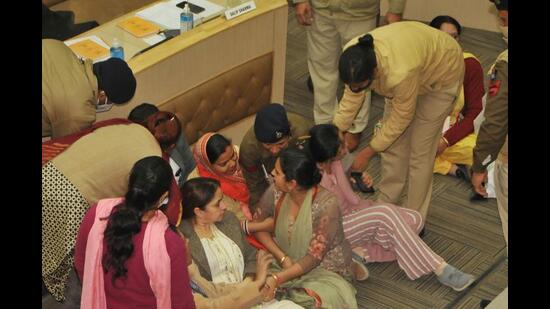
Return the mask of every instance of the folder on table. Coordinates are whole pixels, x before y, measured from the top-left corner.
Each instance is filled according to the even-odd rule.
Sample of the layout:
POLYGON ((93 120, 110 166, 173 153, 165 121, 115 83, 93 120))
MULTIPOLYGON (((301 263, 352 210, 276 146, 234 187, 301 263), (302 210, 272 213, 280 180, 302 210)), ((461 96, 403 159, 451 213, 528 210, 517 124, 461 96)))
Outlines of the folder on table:
POLYGON ((147 36, 153 34, 157 33, 161 28, 157 25, 144 19, 137 16, 132 17, 127 19, 119 23, 118 22, 118 26, 127 31, 133 35, 139 38, 147 36))
POLYGON ((109 50, 97 43, 90 39, 84 39, 68 46, 79 56, 90 59, 94 60, 94 61, 99 59, 104 58, 109 56, 109 50))

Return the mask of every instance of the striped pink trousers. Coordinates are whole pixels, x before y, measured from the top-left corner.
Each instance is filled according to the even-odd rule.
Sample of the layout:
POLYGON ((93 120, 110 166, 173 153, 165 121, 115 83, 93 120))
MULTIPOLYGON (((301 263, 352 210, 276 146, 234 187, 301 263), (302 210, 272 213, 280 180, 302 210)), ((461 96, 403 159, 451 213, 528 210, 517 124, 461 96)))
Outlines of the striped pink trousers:
POLYGON ((376 202, 361 200, 360 207, 343 216, 343 226, 345 235, 352 248, 358 248, 363 249, 365 260, 369 262, 384 262, 397 260, 398 264, 405 272, 408 277, 412 280, 434 271, 444 260, 432 251, 418 235, 423 226, 422 216, 417 211, 389 204, 383 204, 376 202))

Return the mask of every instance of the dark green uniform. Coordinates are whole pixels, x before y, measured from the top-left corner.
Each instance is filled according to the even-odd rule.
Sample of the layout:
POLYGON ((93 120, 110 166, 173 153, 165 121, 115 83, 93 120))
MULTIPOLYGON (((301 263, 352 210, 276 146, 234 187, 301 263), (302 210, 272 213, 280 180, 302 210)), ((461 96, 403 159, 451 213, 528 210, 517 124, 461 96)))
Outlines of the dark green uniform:
MULTIPOLYGON (((243 172, 250 194, 250 198, 249 205, 253 206, 258 202, 264 191, 268 188, 269 184, 266 179, 262 166, 262 163, 269 174, 273 169, 275 164, 276 158, 266 149, 262 145, 256 138, 253 127, 248 130, 240 145, 239 154, 240 158, 239 162, 243 168, 243 172)), ((288 145, 293 144, 297 137, 309 134, 309 131, 313 125, 312 121, 293 113, 287 112, 287 116, 290 123, 290 129, 291 139, 288 145)))
POLYGON ((507 143, 508 127, 508 50, 505 50, 497 59, 491 71, 489 89, 484 113, 485 119, 480 128, 474 150, 474 162, 472 168, 473 172, 484 172, 489 164, 499 157, 499 160, 507 164, 508 158, 508 147, 507 143))

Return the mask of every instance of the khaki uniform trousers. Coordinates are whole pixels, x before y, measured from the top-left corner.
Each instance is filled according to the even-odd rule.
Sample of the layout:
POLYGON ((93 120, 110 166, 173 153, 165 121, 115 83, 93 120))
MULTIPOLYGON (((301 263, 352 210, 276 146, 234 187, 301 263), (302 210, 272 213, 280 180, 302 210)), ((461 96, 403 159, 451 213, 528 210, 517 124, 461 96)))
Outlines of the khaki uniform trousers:
MULTIPOLYGON (((330 19, 319 14, 318 15, 314 9, 312 25, 307 27, 308 68, 314 87, 314 118, 315 124, 331 123, 338 108, 337 95, 337 89, 339 81, 338 62, 344 45, 355 37, 373 30, 376 26, 376 17, 369 19, 357 21, 347 21, 330 19)), ((352 133, 360 133, 365 129, 368 121, 368 112, 371 100, 371 92, 367 91, 362 106, 348 131, 352 133)))
MULTIPOLYGON (((379 197, 381 201, 398 204, 402 193, 408 180, 407 199, 402 205, 408 208, 419 211, 425 220, 431 199, 432 188, 433 170, 438 144, 442 134, 442 130, 445 119, 451 111, 458 94, 459 87, 462 83, 462 79, 455 86, 445 90, 418 96, 414 118, 402 135, 388 148, 381 153, 381 180, 379 184, 379 197)), ((391 103, 387 98, 383 119, 386 120, 389 116, 391 109, 391 103)))
POLYGON ((508 248, 508 164, 501 161, 497 159, 495 163, 494 177, 495 181, 495 188, 498 207, 499 214, 501 221, 504 236, 507 248, 508 248))

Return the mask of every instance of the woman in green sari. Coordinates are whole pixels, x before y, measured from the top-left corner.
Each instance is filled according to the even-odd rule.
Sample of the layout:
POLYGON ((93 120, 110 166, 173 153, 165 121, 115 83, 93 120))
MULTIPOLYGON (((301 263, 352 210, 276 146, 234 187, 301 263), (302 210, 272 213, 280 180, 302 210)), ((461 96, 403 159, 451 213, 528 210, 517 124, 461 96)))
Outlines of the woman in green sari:
POLYGON ((352 263, 350 246, 344 236, 341 217, 336 196, 318 185, 321 179, 321 175, 314 161, 301 150, 290 148, 282 151, 271 174, 274 178, 274 185, 263 196, 257 207, 255 219, 262 220, 271 217, 275 223, 272 231, 254 233, 258 240, 278 259, 279 265, 272 266, 264 288, 269 290, 268 296, 288 299, 306 308, 358 308, 355 296, 357 290, 348 282, 352 280, 352 263))

